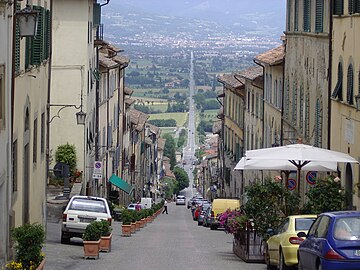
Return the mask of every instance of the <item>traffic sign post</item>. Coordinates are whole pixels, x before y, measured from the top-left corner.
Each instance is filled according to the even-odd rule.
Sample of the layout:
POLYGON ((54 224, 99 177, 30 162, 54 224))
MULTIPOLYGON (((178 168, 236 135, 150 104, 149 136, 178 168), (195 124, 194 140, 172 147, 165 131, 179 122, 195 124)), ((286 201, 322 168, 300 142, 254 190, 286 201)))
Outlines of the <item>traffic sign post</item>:
POLYGON ((309 171, 306 175, 306 180, 310 185, 314 185, 316 184, 316 180, 317 174, 316 172, 309 171))
POLYGON ((101 179, 102 177, 102 162, 100 161, 95 161, 94 163, 93 174, 93 178, 96 179, 101 179))

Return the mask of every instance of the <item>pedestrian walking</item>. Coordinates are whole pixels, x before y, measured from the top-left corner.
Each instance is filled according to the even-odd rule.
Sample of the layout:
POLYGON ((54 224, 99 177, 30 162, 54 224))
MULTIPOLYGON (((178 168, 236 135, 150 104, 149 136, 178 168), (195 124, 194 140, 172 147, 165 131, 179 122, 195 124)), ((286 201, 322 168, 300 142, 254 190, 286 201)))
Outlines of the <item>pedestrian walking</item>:
POLYGON ((165 198, 164 205, 164 209, 162 213, 163 215, 164 213, 165 211, 167 215, 168 214, 167 205, 167 201, 165 198))

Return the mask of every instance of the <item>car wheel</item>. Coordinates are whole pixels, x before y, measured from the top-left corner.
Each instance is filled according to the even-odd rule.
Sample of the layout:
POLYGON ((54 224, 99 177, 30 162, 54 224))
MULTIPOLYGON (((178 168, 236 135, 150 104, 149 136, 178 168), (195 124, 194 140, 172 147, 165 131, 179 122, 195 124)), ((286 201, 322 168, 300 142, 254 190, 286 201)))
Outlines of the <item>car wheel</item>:
POLYGON ((318 264, 317 270, 322 270, 322 266, 320 261, 318 264))
POLYGON ((285 259, 282 251, 280 251, 279 267, 279 270, 288 270, 289 268, 290 267, 286 266, 285 261, 285 259))
POLYGON ((268 270, 272 270, 277 268, 276 267, 270 264, 270 255, 268 251, 268 247, 266 244, 264 257, 266 265, 268 270))
POLYGON ((62 231, 61 238, 61 244, 69 244, 70 242, 70 237, 66 237, 62 231))

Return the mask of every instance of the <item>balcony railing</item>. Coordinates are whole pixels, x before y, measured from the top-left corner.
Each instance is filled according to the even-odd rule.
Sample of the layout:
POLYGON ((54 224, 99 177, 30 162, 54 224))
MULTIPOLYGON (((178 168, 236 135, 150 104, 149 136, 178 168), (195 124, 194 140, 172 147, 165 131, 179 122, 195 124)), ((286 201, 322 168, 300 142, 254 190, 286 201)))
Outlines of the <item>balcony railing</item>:
POLYGON ((97 26, 95 40, 95 44, 98 43, 102 43, 103 39, 103 24, 101 24, 97 26))

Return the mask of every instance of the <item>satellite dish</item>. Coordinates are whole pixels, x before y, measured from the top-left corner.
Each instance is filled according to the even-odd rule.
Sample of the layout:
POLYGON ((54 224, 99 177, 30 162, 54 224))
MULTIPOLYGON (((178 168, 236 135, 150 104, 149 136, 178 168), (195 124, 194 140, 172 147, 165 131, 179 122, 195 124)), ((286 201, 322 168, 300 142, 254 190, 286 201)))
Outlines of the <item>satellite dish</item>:
POLYGON ((53 171, 55 176, 58 178, 64 178, 69 177, 69 166, 67 164, 60 162, 56 164, 55 165, 53 171))

